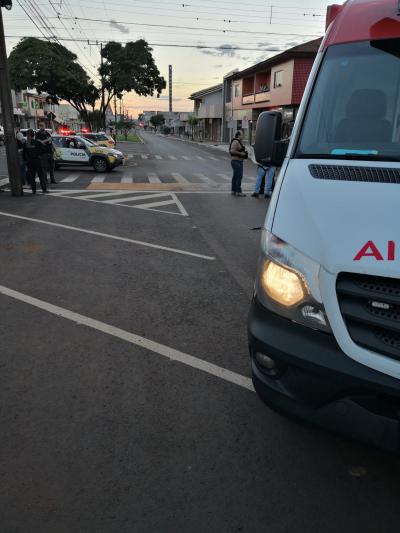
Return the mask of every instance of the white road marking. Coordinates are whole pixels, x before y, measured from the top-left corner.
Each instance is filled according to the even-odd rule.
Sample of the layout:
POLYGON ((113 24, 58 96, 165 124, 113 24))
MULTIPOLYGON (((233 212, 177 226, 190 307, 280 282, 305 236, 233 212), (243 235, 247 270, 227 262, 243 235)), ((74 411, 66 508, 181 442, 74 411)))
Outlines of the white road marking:
POLYGON ((144 154, 141 154, 141 158, 144 159, 148 159, 148 156, 144 154))
POLYGON ((155 159, 160 160, 164 159, 163 158, 163 157, 159 155, 155 155, 155 159))
POLYGON ((152 352, 164 357, 171 361, 177 362, 206 373, 224 381, 241 387, 249 391, 254 392, 254 390, 251 379, 247 377, 227 369, 154 341, 111 325, 55 305, 40 299, 32 297, 4 286, 0 285, 0 294, 31 306, 75 323, 74 325, 85 326, 152 352))
POLYGON ((208 159, 215 160, 213 161, 218 161, 218 158, 217 158, 213 156, 208 156, 208 159))
POLYGON ((213 261, 217 258, 173 248, 142 241, 116 236, 111 234, 107 234, 78 227, 70 226, 53 222, 13 214, 5 212, 0 212, 0 216, 3 216, 37 223, 83 233, 129 243, 151 248, 193 257, 210 261, 213 261))
POLYGON ((232 179, 233 178, 225 174, 218 174, 216 175, 222 178, 222 179, 231 181, 232 179))
POLYGON ((148 181, 151 183, 161 183, 161 179, 156 175, 158 174, 150 173, 148 175, 148 181))
MULTIPOLYGON (((76 196, 77 193, 75 193, 75 199, 89 200, 99 198, 104 198, 110 196, 115 196, 120 195, 122 196, 132 194, 132 191, 126 191, 122 190, 120 191, 104 191, 100 193, 94 191, 90 194, 85 194, 81 196, 76 196)), ((64 192, 61 196, 67 197, 70 193, 65 194, 64 192)), ((88 191, 83 190, 79 190, 80 193, 84 192, 84 193, 88 191)))
POLYGON ((190 183, 189 181, 180 174, 178 173, 171 173, 171 175, 177 182, 182 183, 190 183))
POLYGON ((172 155, 171 156, 170 154, 169 159, 173 160, 177 160, 177 157, 176 157, 172 155))
POLYGON ((180 211, 183 216, 189 216, 189 214, 188 213, 179 199, 176 194, 172 193, 171 195, 174 199, 180 211))
MULTIPOLYGON (((148 203, 134 206, 137 207, 139 209, 150 209, 167 205, 175 204, 175 200, 174 199, 171 199, 163 201, 148 203)), ((162 196, 166 196, 164 195, 159 195, 162 196)))
POLYGON ((191 161, 193 159, 187 156, 182 156, 182 160, 183 159, 187 161, 191 161))
POLYGON ((117 204, 140 200, 155 198, 164 197, 171 197, 170 193, 150 193, 146 195, 132 196, 121 198, 114 199, 110 200, 105 200, 101 203, 112 204, 117 204))
POLYGON ((127 175, 123 175, 121 179, 121 183, 127 183, 132 184, 133 182, 133 177, 127 175))
POLYGON ((97 175, 99 176, 95 176, 91 181, 91 183, 103 183, 105 180, 105 175, 97 175))
POLYGON ((210 185, 216 185, 216 182, 204 175, 205 174, 199 173, 195 173, 194 175, 202 181, 210 185))
POLYGON ((200 160, 204 160, 204 157, 200 156, 196 156, 196 158, 200 160))
POLYGON ((80 176, 79 174, 70 174, 65 178, 61 180, 61 183, 71 183, 76 181, 80 176))
POLYGON ((0 181, 0 187, 5 185, 9 183, 9 178, 7 177, 3 178, 1 178, 0 181))

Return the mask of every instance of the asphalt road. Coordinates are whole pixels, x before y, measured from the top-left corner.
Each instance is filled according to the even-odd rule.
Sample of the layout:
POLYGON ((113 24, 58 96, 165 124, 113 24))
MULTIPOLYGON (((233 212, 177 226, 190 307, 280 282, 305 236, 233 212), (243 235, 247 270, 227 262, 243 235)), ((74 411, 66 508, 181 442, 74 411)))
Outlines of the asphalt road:
MULTIPOLYGON (((1 533, 80 533, 185 532, 314 533, 394 531, 398 526, 399 459, 285 419, 263 405, 249 387, 246 323, 258 253, 259 233, 251 228, 261 226, 268 203, 260 199, 231 197, 217 175, 229 172, 229 162, 215 150, 146 134, 146 145, 124 146, 131 157, 128 167, 112 172, 131 172, 132 182, 92 182, 94 174, 83 169, 76 181, 57 184, 51 194, 13 198, 7 193, 0 193, 0 393, 1 419, 0 489, 1 533), (204 175, 216 183, 201 180, 200 190, 192 190, 196 174, 204 175), (180 182, 166 181, 175 172, 191 183, 180 182), (162 184, 148 181, 149 174, 158 176, 162 184)), ((59 171, 59 180, 76 171, 59 171)), ((249 163, 245 174, 255 175, 249 163)))

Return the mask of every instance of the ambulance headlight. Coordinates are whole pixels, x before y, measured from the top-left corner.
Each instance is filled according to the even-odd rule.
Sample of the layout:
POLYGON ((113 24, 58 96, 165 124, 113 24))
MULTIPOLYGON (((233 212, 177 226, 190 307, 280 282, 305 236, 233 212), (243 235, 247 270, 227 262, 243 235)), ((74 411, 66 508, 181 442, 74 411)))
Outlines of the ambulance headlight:
POLYGON ((263 230, 262 239, 262 252, 260 257, 255 289, 257 297, 261 304, 270 310, 293 321, 321 331, 332 332, 323 305, 319 287, 319 277, 320 265, 266 230, 263 230))

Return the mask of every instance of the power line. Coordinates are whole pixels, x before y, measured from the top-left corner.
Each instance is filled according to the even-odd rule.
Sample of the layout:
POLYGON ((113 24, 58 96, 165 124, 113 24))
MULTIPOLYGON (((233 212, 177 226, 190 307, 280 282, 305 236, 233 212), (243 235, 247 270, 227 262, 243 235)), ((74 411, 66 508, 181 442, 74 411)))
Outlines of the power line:
POLYGON ((269 35, 277 35, 300 36, 308 36, 319 37, 319 35, 311 34, 289 33, 275 32, 265 31, 261 32, 246 30, 242 30, 220 29, 216 28, 194 27, 184 26, 168 25, 149 23, 142 23, 126 21, 122 21, 98 19, 79 17, 63 17, 64 19, 71 20, 79 20, 89 22, 94 22, 110 24, 115 24, 139 26, 153 27, 166 28, 183 29, 195 31, 219 31, 222 33, 238 33, 260 35, 266 36, 269 35))

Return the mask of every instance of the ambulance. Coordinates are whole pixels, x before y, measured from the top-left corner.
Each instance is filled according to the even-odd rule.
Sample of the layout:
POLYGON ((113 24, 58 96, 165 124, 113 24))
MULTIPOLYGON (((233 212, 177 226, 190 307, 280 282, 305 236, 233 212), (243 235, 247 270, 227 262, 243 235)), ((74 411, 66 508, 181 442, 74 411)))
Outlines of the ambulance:
POLYGON ((258 395, 277 411, 383 449, 399 453, 400 447, 400 5, 398 0, 349 0, 343 5, 330 7, 327 32, 313 67, 290 140, 282 138, 282 115, 276 111, 261 113, 257 125, 254 154, 260 163, 281 168, 263 227, 260 258, 248 326, 253 382, 258 395))
POLYGON ((63 166, 92 166, 96 172, 104 172, 112 170, 118 166, 123 165, 125 160, 124 155, 120 151, 109 148, 98 146, 89 140, 79 136, 73 135, 53 135, 52 137, 55 150, 55 166, 57 169, 63 166))

